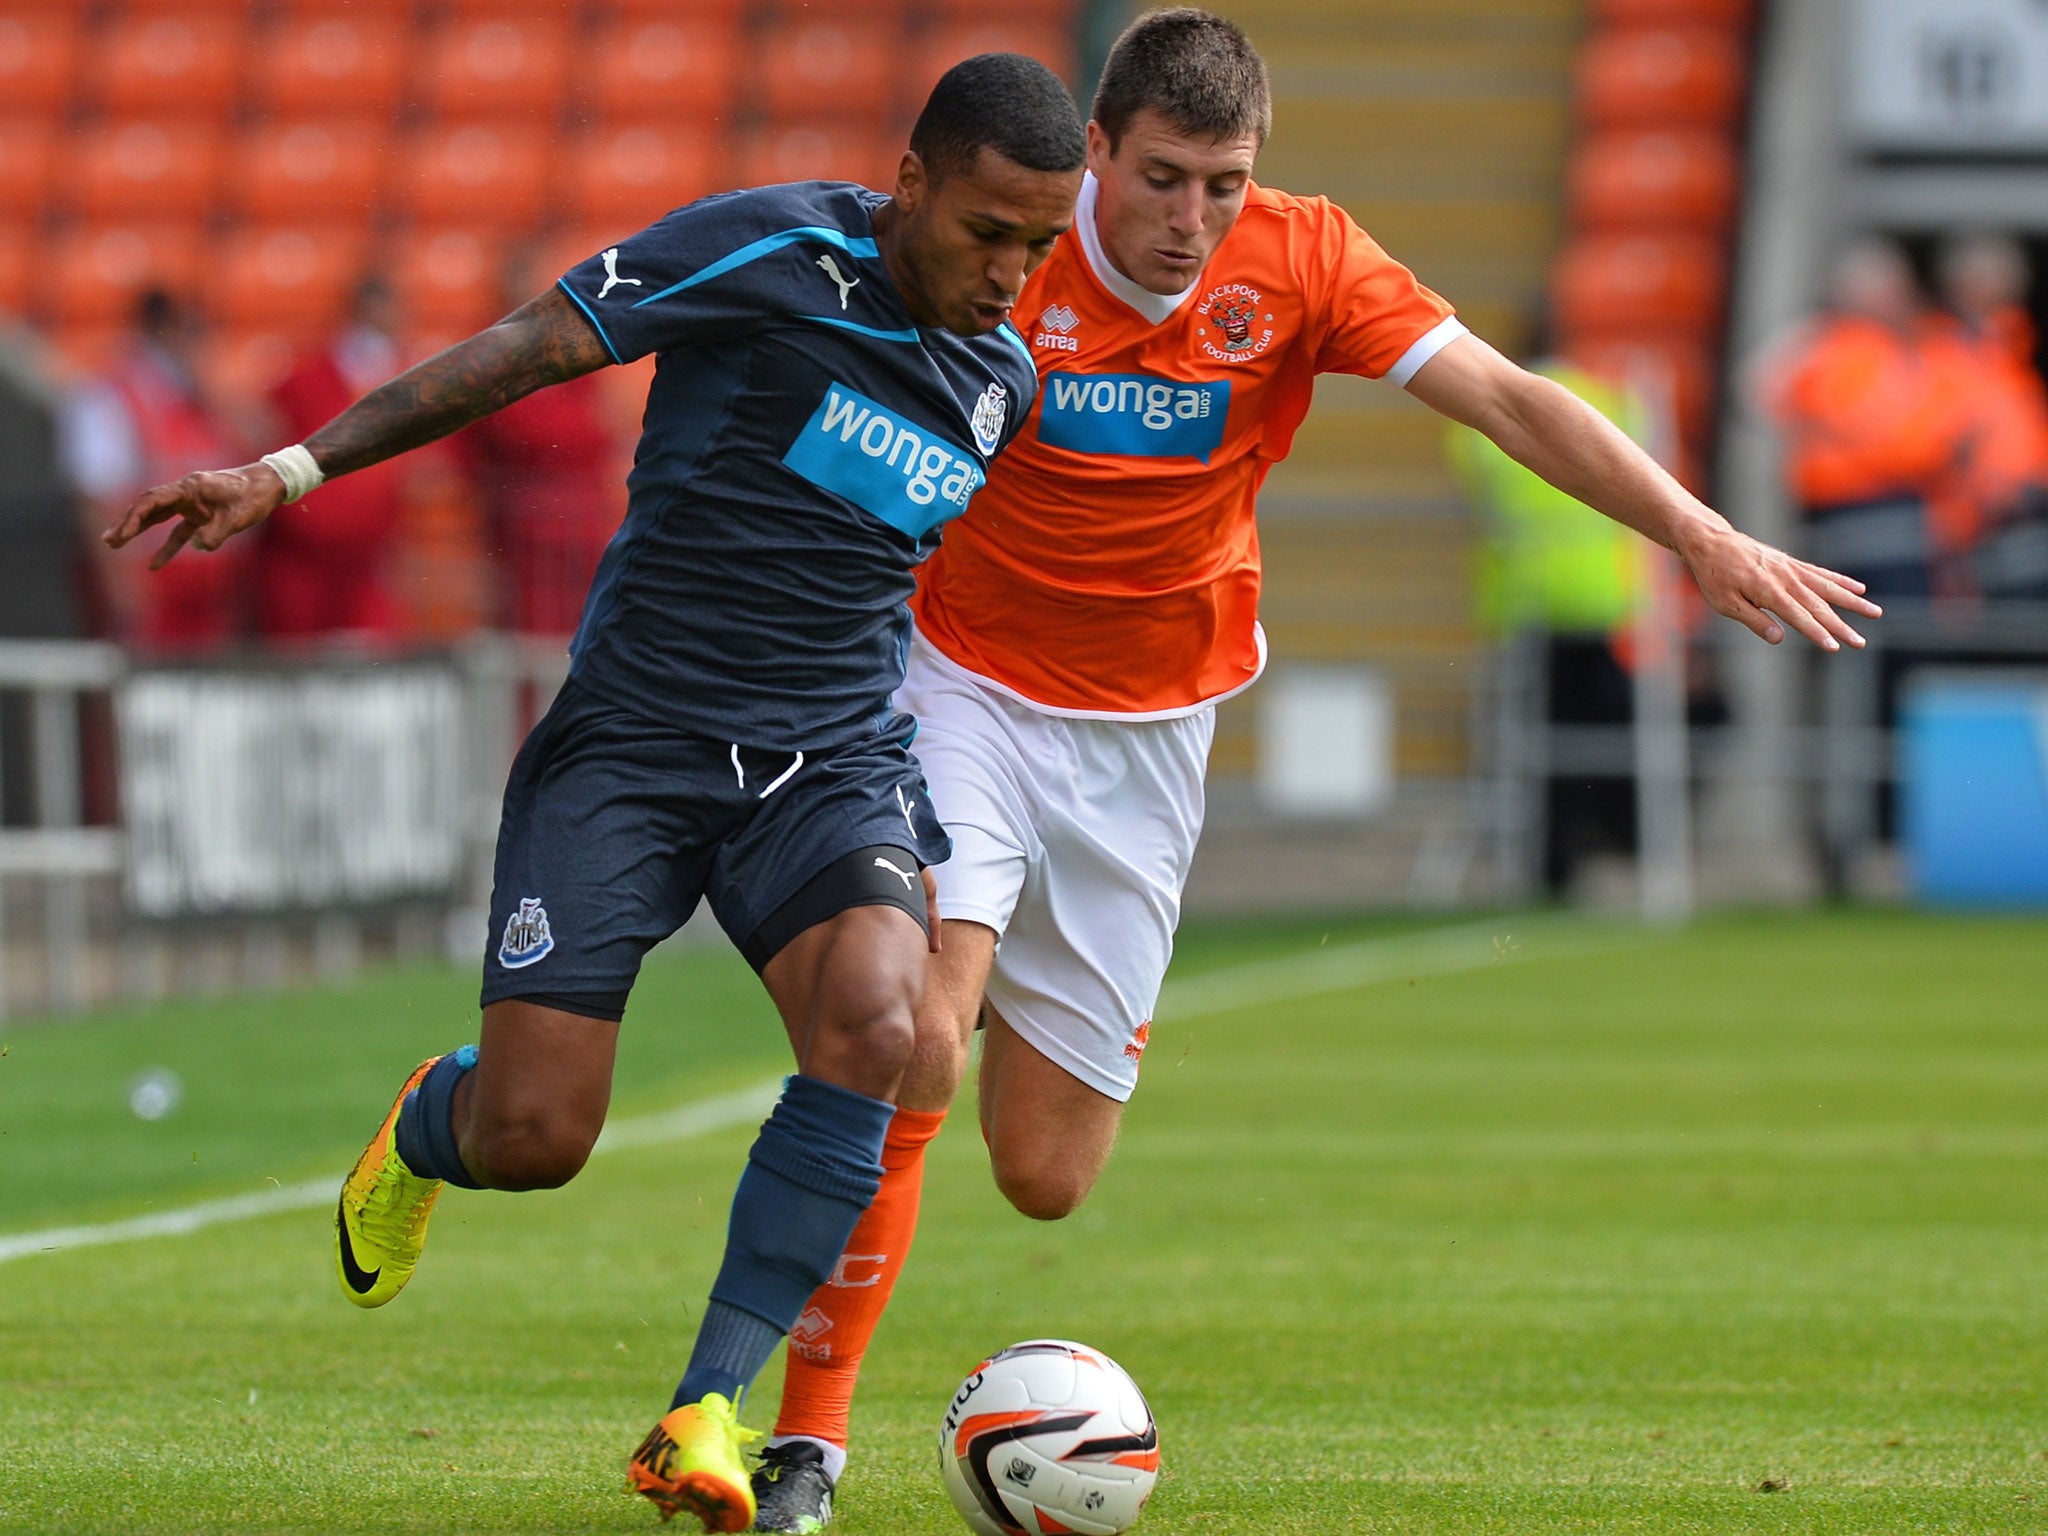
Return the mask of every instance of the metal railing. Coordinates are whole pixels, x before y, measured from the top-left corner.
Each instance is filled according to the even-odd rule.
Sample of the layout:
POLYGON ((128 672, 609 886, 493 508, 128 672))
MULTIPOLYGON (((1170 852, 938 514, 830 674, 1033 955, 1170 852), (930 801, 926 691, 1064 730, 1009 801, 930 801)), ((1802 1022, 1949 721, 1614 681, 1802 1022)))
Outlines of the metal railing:
MULTIPOLYGON (((128 887, 133 855, 129 829, 115 823, 123 690, 153 674, 115 645, 100 642, 0 641, 0 763, 27 774, 26 793, 9 793, 14 823, 0 826, 0 1017, 30 1009, 60 1014, 115 997, 155 995, 167 966, 146 953, 206 942, 238 953, 208 985, 266 981, 279 974, 279 923, 308 927, 321 973, 350 969, 362 952, 362 929, 383 914, 367 909, 235 911, 171 923, 139 914, 128 887)), ((504 774, 528 725, 544 710, 566 675, 567 659, 560 641, 484 634, 447 651, 406 657, 408 663, 445 669, 458 683, 462 761, 450 790, 462 832, 459 874, 425 902, 445 916, 487 904, 504 774)), ((179 669, 230 676, 252 670, 313 677, 379 665, 358 651, 334 651, 180 664, 179 669)))
MULTIPOLYGON (((1514 636, 1492 654, 1478 722, 1484 766, 1482 816, 1502 895, 1525 900, 1538 892, 1545 835, 1545 786, 1553 777, 1574 775, 1632 780, 1637 795, 1639 903, 1645 918, 1666 921, 1683 917, 1694 905, 1694 806, 1708 790, 1757 787, 1756 757, 1740 749, 1755 727, 1739 719, 1711 727, 1686 724, 1683 649, 1644 650, 1675 638, 1637 631, 1637 654, 1651 659, 1634 669, 1634 720, 1622 725, 1561 724, 1547 720, 1549 634, 1533 629, 1514 636)), ((1825 888, 1839 895, 1850 887, 1852 874, 1885 842, 1881 795, 1900 778, 1899 739, 1891 717, 1903 683, 1914 667, 1958 664, 2038 666, 2048 662, 2048 604, 1940 605, 1892 603, 1883 619, 1862 626, 1867 648, 1805 658, 1805 720, 1771 730, 1770 772, 1790 782, 1802 808, 1801 827, 1825 888)), ((1726 652, 1758 642, 1732 625, 1717 623, 1696 644, 1726 652)))

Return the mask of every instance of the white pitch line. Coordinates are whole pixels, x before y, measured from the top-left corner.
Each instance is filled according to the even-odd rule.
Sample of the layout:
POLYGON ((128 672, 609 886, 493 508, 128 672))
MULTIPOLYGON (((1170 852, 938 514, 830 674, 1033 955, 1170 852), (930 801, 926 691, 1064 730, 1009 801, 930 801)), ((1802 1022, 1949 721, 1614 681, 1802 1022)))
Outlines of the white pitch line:
MULTIPOLYGON (((329 1205, 338 1197, 339 1181, 329 1177, 122 1220, 0 1236, 0 1264, 34 1254, 185 1234, 222 1224, 329 1205)), ((624 1119, 606 1126, 592 1155, 689 1139, 746 1124, 765 1116, 782 1090, 781 1077, 742 1090, 689 1103, 667 1111, 624 1119)))
POLYGON ((1331 948, 1318 948, 1262 961, 1247 962, 1165 985, 1156 1011, 1159 1018, 1175 1020, 1224 1013, 1424 975, 1438 976, 1482 969, 1495 964, 1577 957, 1647 942, 1649 933, 1623 925, 1600 925, 1571 917, 1540 914, 1422 931, 1401 937, 1368 939, 1331 948))
MULTIPOLYGON (((1165 986, 1157 1011, 1161 1018, 1186 1019, 1333 993, 1400 978, 1477 970, 1505 960, 1570 958, 1645 941, 1642 930, 1596 926, 1568 918, 1538 916, 1433 929, 1399 937, 1371 939, 1226 967, 1165 986)), ((37 1253, 187 1234, 217 1225, 326 1205, 336 1198, 338 1183, 327 1178, 116 1221, 0 1236, 0 1264, 37 1253)), ((595 1146, 593 1155, 689 1139, 738 1126, 765 1115, 782 1091, 779 1077, 739 1091, 608 1124, 595 1146)))

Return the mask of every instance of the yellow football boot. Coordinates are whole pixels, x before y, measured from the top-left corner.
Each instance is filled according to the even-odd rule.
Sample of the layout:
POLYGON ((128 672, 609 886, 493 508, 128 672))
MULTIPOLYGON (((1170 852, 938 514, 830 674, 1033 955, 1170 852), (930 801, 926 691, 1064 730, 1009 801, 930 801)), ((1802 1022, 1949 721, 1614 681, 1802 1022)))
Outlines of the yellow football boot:
POLYGON ((760 1438, 760 1432, 739 1427, 736 1404, 713 1392, 697 1402, 672 1409, 648 1435, 629 1462, 629 1490, 651 1499, 666 1521, 680 1511, 698 1516, 706 1532, 746 1532, 755 1523, 756 1503, 741 1456, 742 1444, 760 1438))
POLYGON ((379 1129, 344 1183, 336 1212, 336 1245, 338 1272, 345 1295, 358 1307, 375 1308, 391 1300, 407 1283, 421 1253, 427 1221, 442 1187, 442 1180, 417 1176, 403 1163, 395 1144, 395 1128, 401 1106, 440 1056, 424 1061, 407 1079, 379 1129))

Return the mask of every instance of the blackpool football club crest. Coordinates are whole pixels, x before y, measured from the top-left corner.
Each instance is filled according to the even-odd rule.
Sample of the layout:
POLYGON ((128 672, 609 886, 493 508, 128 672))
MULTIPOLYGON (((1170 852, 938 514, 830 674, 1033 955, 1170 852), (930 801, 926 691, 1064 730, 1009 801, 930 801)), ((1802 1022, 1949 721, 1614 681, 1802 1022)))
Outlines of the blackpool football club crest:
POLYGON ((1273 314, 1264 310, 1261 292, 1245 284, 1227 283, 1212 289, 1196 307, 1202 323, 1196 327, 1197 341, 1203 353, 1218 361, 1235 364, 1258 356, 1268 348, 1274 336, 1273 314))
POLYGON ((522 898, 517 910, 510 915, 500 945, 499 956, 500 964, 509 970, 531 965, 544 957, 555 947, 548 917, 540 898, 522 898))
POLYGON ((1007 413, 1007 390, 998 382, 991 382, 977 402, 972 415, 970 424, 977 445, 984 455, 994 455, 1000 446, 1007 413))

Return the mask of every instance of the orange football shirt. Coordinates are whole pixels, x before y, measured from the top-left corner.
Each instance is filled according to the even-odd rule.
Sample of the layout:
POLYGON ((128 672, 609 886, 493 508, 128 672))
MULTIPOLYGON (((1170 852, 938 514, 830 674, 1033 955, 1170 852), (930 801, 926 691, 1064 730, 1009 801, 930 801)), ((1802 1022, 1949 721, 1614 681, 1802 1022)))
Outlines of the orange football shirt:
POLYGON ((1287 455, 1319 372, 1347 372, 1402 383, 1464 329, 1447 304, 1386 253, 1336 205, 1252 186, 1239 219, 1188 293, 1170 298, 1150 294, 1116 271, 1103 254, 1095 230, 1095 180, 1085 179, 1074 225, 1026 285, 1017 311, 1041 378, 1027 426, 993 465, 988 481, 922 569, 912 606, 920 634, 947 659, 1023 702, 1053 713, 1086 717, 1167 718, 1188 713, 1249 686, 1264 665, 1254 498, 1271 466, 1287 455))

